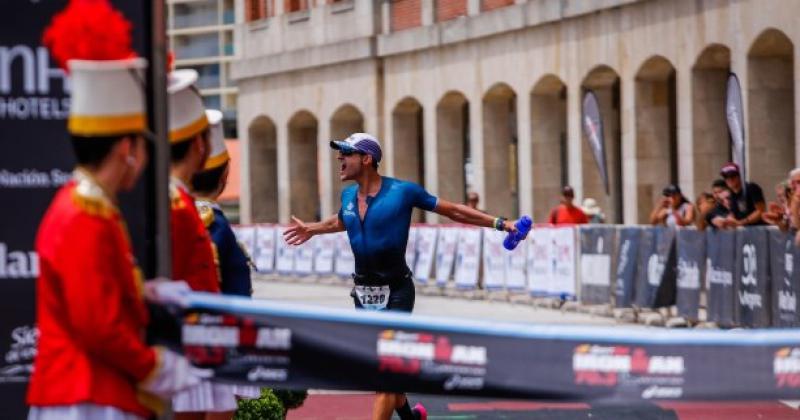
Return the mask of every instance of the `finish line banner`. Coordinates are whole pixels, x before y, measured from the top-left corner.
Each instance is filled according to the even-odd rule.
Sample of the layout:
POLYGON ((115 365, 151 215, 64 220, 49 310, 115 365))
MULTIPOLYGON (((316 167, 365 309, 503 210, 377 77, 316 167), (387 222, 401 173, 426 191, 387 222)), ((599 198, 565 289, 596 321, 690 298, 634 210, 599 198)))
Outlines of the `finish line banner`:
POLYGON ((381 313, 294 305, 199 293, 181 295, 183 310, 182 343, 185 354, 198 366, 212 368, 218 381, 283 388, 303 388, 405 392, 562 400, 721 399, 738 400, 800 398, 800 333, 799 329, 715 331, 683 330, 657 330, 640 328, 554 325, 529 325, 427 317, 398 313, 381 313))

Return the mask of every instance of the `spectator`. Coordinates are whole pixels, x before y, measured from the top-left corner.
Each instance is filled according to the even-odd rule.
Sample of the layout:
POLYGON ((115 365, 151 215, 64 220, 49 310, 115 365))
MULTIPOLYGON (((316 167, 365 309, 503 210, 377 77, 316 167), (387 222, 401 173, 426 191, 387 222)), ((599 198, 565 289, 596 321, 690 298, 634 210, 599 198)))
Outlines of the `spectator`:
POLYGON ((712 182, 712 195, 717 204, 721 202, 720 194, 724 191, 728 189, 726 182, 720 178, 712 182))
POLYGON ((680 189, 677 185, 671 184, 663 189, 661 203, 651 213, 650 220, 652 225, 664 225, 672 227, 685 226, 692 224, 694 220, 695 212, 694 206, 683 196, 680 189))
POLYGON ((596 200, 592 198, 584 198, 581 208, 584 213, 588 218, 590 224, 601 224, 605 222, 605 216, 601 208, 597 204, 596 200))
POLYGON ((584 224, 588 223, 588 219, 585 213, 578 207, 573 204, 574 198, 574 190, 569 186, 564 186, 562 189, 561 203, 552 209, 550 213, 548 222, 555 225, 562 224, 584 224))
POLYGON ((739 222, 736 218, 733 212, 733 202, 731 197, 732 193, 727 187, 715 194, 718 201, 713 210, 710 211, 706 216, 706 225, 718 229, 733 229, 739 226, 739 222))
POLYGON ((766 208, 763 192, 760 186, 755 183, 743 182, 740 176, 740 170, 737 164, 731 162, 724 165, 721 170, 721 174, 730 191, 730 210, 732 213, 735 226, 744 226, 759 225, 763 224, 762 215, 766 208))
POLYGON ((475 192, 468 192, 467 194, 466 205, 471 208, 477 210, 478 210, 479 201, 480 201, 479 195, 475 192))
POLYGON ((695 204, 698 214, 695 219, 696 227, 700 230, 704 230, 707 226, 706 216, 713 210, 717 203, 715 196, 711 193, 706 192, 702 192, 698 197, 695 204))
POLYGON ((791 190, 787 182, 784 181, 777 184, 775 188, 776 200, 769 203, 768 202, 767 209, 762 215, 762 220, 767 224, 776 226, 783 231, 788 230, 790 223, 790 209, 789 202, 791 198, 791 190))

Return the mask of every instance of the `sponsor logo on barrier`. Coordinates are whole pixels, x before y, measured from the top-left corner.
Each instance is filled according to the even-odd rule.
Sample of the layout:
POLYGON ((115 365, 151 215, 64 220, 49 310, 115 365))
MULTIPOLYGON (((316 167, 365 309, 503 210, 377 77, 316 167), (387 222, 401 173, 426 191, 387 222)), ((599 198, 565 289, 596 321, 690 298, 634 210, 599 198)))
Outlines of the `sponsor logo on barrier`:
POLYGON ((9 251, 6 243, 0 242, 0 279, 7 278, 34 278, 38 276, 39 272, 38 254, 34 251, 9 251))
POLYGON ((6 353, 4 358, 5 366, 0 366, 0 383, 19 382, 23 382, 27 381, 32 371, 33 360, 37 353, 36 349, 39 333, 38 329, 32 326, 24 325, 14 328, 11 332, 11 343, 9 349, 6 353))
POLYGON ((784 347, 775 352, 773 363, 773 369, 776 382, 776 387, 781 388, 800 388, 800 348, 796 348, 784 347))
POLYGON ((695 261, 678 260, 678 265, 677 286, 683 289, 700 289, 700 271, 695 261))
POLYGON ((716 284, 728 287, 732 286, 733 282, 733 274, 729 271, 723 270, 718 267, 715 267, 709 264, 708 279, 710 284, 716 284))
POLYGON ((683 356, 663 355, 649 355, 644 348, 623 346, 607 346, 584 344, 576 347, 573 354, 573 371, 575 375, 575 385, 581 385, 607 387, 615 387, 623 383, 644 384, 648 386, 641 393, 642 398, 671 398, 677 393, 682 394, 683 375, 685 371, 684 360, 683 356))
POLYGON ((483 388, 488 358, 486 347, 468 345, 452 344, 448 336, 423 333, 410 333, 392 330, 385 330, 379 334, 377 342, 377 353, 379 361, 379 371, 385 372, 442 377, 444 390, 465 389, 478 390, 483 388))
POLYGON ((34 47, 26 45, 14 45, 12 46, 0 46, 0 119, 19 120, 58 120, 67 118, 69 113, 70 99, 64 96, 69 92, 70 86, 66 73, 62 69, 50 66, 49 54, 47 49, 43 47, 34 47), (59 80, 61 85, 61 92, 51 92, 51 80, 59 80), (4 96, 20 91, 27 96, 4 96), (18 80, 22 82, 22 86, 13 86, 11 83, 18 80), (21 71, 22 75, 15 74, 21 71))
POLYGON ((661 282, 666 266, 664 259, 657 254, 653 254, 648 258, 647 272, 647 276, 648 284, 655 287, 659 286, 661 282))
POLYGON ((797 302, 796 295, 790 290, 781 290, 778 294, 778 306, 781 311, 796 312, 797 308, 797 302))
POLYGON ((280 368, 277 369, 267 368, 263 366, 257 366, 250 370, 247 375, 247 379, 252 382, 263 381, 286 381, 288 377, 288 370, 280 368))

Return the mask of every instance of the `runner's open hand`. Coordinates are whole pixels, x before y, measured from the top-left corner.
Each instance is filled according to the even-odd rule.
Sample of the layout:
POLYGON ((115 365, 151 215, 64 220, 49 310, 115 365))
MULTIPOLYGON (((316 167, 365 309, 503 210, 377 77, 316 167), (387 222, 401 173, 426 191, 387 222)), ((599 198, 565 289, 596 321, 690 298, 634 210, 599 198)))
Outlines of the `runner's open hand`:
POLYGON ((301 245, 310 239, 313 235, 307 225, 301 220, 294 216, 291 216, 292 223, 289 227, 283 234, 285 242, 290 245, 301 245))

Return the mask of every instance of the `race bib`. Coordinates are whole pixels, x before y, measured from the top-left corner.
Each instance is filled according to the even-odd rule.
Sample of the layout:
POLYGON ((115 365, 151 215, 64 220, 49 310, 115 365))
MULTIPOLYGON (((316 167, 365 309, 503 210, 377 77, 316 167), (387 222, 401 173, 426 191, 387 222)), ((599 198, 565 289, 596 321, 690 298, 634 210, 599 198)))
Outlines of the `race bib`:
POLYGON ((364 309, 371 310, 383 310, 387 306, 390 294, 390 288, 388 285, 384 286, 366 286, 356 285, 355 287, 356 297, 359 301, 364 309))

